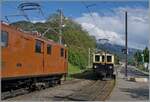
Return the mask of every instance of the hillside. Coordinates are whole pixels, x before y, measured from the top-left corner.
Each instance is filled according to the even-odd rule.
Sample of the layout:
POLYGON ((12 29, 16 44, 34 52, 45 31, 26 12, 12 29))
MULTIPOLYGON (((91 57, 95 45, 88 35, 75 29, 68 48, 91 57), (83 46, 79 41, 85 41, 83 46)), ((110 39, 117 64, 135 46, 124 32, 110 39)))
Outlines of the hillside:
MULTIPOLYGON (((96 44, 96 39, 95 41, 94 37, 90 36, 89 35, 86 31, 82 30, 81 25, 77 24, 77 23, 70 19, 66 20, 64 20, 64 22, 66 26, 62 28, 62 33, 63 43, 67 45, 68 49, 68 54, 69 54, 68 58, 70 63, 74 65, 78 66, 82 69, 86 68, 88 61, 88 48, 95 48, 96 44)), ((50 27, 57 32, 59 32, 59 25, 56 15, 52 16, 50 16, 50 18, 44 23, 36 22, 38 23, 33 23, 25 21, 21 21, 13 23, 11 24, 13 25, 22 28, 23 30, 30 31, 36 30, 41 33, 43 33, 46 29, 50 27)), ((51 39, 55 41, 56 42, 58 42, 58 36, 54 31, 50 30, 44 35, 49 39, 51 39)))
MULTIPOLYGON (((123 61, 125 57, 122 51, 123 48, 124 50, 125 46, 114 44, 106 43, 102 44, 98 43, 100 44, 97 44, 97 48, 100 49, 113 53, 117 55, 118 57, 119 55, 119 59, 123 61)), ((129 47, 128 52, 129 50, 128 57, 129 60, 133 60, 133 57, 135 53, 139 50, 140 51, 139 49, 130 48, 129 47)))

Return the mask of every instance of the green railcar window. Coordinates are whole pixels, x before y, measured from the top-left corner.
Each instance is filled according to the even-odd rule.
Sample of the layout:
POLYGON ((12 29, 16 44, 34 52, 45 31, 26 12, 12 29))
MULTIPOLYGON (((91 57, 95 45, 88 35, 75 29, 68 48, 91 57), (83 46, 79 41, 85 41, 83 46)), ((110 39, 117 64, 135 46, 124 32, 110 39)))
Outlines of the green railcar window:
POLYGON ((95 61, 98 62, 100 61, 100 56, 99 55, 95 55, 95 61))
POLYGON ((112 62, 112 56, 107 56, 107 62, 112 62))

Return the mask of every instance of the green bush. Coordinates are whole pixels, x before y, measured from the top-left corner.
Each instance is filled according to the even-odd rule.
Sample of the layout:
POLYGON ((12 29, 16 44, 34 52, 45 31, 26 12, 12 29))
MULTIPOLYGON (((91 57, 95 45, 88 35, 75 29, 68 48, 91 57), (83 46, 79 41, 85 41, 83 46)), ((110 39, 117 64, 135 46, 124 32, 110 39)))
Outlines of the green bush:
POLYGON ((73 48, 69 48, 69 53, 68 51, 69 54, 68 59, 71 64, 78 66, 82 69, 84 69, 86 67, 87 63, 88 59, 87 61, 87 56, 83 54, 85 53, 76 52, 78 51, 71 49, 73 48))

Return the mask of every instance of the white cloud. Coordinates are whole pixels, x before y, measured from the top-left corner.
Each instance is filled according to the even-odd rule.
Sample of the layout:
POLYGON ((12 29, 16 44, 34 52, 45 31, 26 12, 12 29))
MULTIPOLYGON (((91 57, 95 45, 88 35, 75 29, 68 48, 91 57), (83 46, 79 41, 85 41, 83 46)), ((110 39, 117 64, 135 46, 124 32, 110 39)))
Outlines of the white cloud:
POLYGON ((90 35, 94 35, 97 39, 107 39, 112 43, 123 45, 124 43, 125 30, 124 29, 125 27, 124 22, 125 24, 124 15, 124 11, 128 11, 128 29, 129 47, 142 48, 144 48, 147 44, 148 46, 148 36, 149 32, 148 25, 148 11, 147 9, 139 8, 117 8, 113 10, 115 13, 116 14, 109 16, 110 15, 104 16, 98 15, 100 14, 96 12, 92 12, 91 15, 89 13, 85 13, 80 17, 76 18, 75 21, 81 24, 84 30, 88 31, 90 35), (91 16, 92 14, 92 18, 91 16))
POLYGON ((84 30, 88 31, 90 35, 96 36, 97 39, 107 39, 112 43, 123 44, 123 41, 120 35, 119 35, 115 32, 106 30, 100 29, 96 26, 93 24, 87 23, 83 23, 81 24, 84 30))
POLYGON ((47 21, 45 20, 33 20, 30 22, 34 23, 41 22, 41 23, 45 23, 47 21))

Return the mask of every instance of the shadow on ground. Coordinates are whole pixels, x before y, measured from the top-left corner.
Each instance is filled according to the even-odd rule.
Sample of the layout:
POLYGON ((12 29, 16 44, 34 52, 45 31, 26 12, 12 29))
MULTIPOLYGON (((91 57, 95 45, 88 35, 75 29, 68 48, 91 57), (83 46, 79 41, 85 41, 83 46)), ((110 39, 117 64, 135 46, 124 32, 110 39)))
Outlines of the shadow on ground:
POLYGON ((85 72, 75 74, 71 74, 70 77, 74 78, 81 79, 93 80, 97 80, 98 79, 94 73, 92 69, 91 69, 84 71, 85 72))
POLYGON ((142 88, 133 88, 135 89, 131 88, 133 89, 129 88, 121 88, 120 87, 121 91, 126 92, 133 98, 137 98, 135 99, 139 100, 137 99, 142 100, 149 100, 149 89, 148 88, 144 88, 140 87, 142 88))

